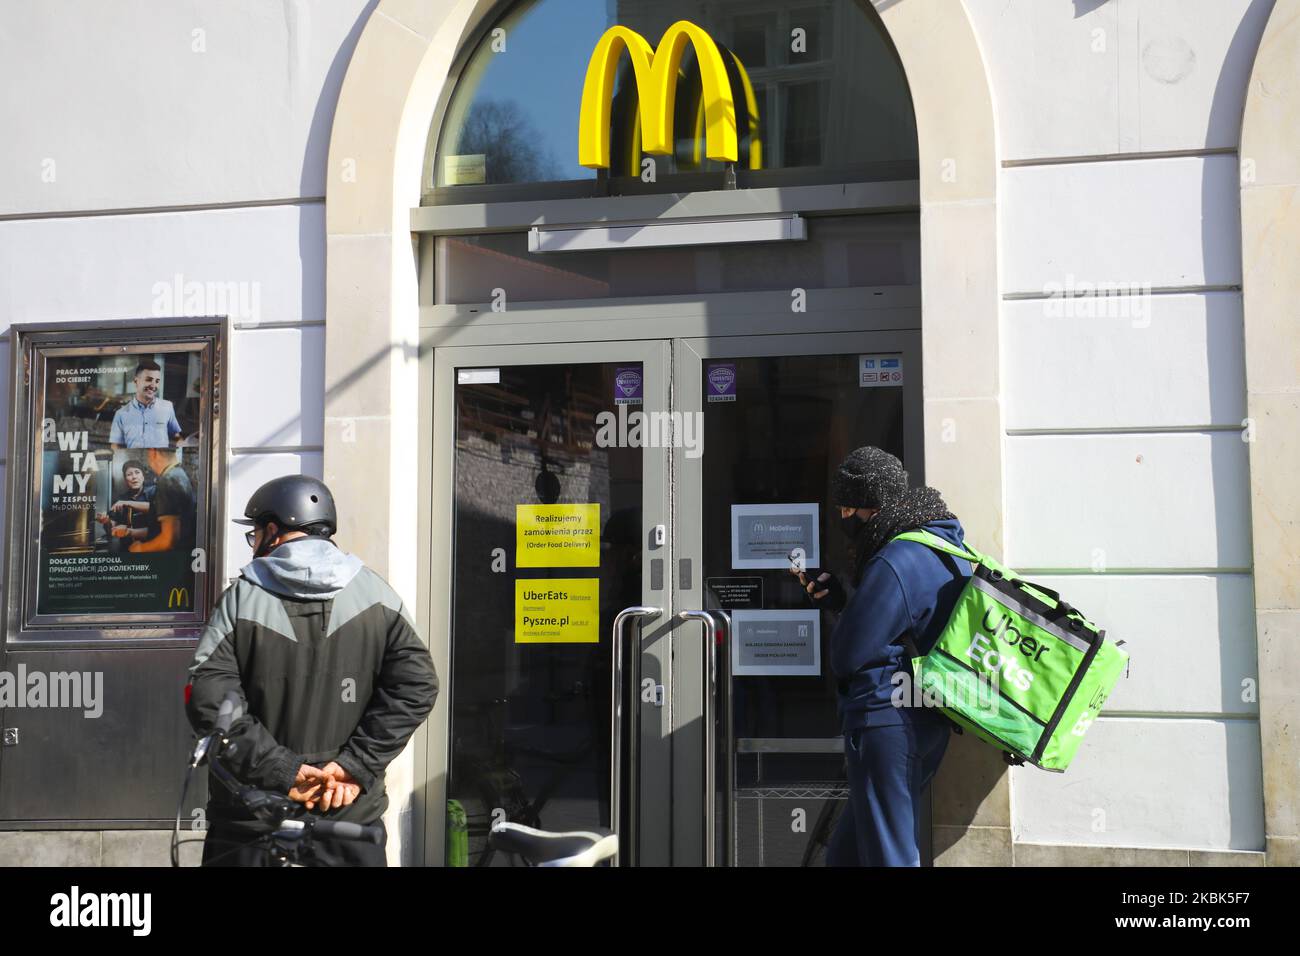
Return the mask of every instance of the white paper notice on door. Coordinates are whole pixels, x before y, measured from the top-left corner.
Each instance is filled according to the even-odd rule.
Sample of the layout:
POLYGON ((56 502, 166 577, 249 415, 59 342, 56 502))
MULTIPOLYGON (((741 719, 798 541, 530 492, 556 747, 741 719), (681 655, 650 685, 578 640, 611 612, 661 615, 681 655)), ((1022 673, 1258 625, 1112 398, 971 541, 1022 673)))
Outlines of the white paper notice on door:
POLYGON ((731 509, 731 552, 733 569, 788 569, 791 565, 790 552, 800 548, 804 567, 818 567, 820 563, 819 542, 819 505, 815 503, 780 503, 776 504, 732 504, 731 509))
POLYGON ((894 353, 892 354, 859 355, 859 387, 899 387, 904 384, 902 354, 894 353))
POLYGON ((820 613, 816 609, 766 610, 732 610, 731 615, 732 670, 733 676, 821 676, 820 646, 820 613))
POLYGON ((473 368, 465 369, 457 369, 457 385, 487 384, 500 384, 500 368, 473 368))

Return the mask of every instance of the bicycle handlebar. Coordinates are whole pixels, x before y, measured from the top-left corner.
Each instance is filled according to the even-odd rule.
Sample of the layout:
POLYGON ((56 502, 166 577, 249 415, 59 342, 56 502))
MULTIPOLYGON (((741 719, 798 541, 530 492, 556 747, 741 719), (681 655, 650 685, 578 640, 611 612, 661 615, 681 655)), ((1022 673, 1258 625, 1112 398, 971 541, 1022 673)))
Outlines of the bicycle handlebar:
POLYGON ((239 696, 232 691, 226 694, 220 705, 215 728, 215 733, 222 736, 226 735, 235 721, 243 715, 243 707, 239 696))
POLYGON ((372 824, 366 825, 343 821, 334 821, 326 819, 317 819, 312 822, 311 827, 317 835, 337 838, 352 841, 369 843, 376 846, 383 845, 384 830, 381 826, 372 824))

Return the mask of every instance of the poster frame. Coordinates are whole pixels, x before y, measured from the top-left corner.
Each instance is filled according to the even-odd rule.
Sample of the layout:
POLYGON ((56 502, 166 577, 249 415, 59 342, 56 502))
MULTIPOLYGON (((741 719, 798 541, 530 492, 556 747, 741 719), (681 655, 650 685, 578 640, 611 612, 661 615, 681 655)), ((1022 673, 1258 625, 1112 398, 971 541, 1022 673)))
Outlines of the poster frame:
POLYGON ((12 411, 6 472, 3 641, 6 647, 104 647, 107 641, 121 647, 193 645, 214 605, 223 584, 227 442, 223 385, 228 381, 230 321, 226 316, 147 318, 79 323, 14 323, 9 329, 10 363, 9 400, 12 411), (197 491, 199 534, 196 539, 206 550, 204 571, 195 573, 193 608, 183 611, 120 614, 37 614, 35 601, 39 542, 40 472, 35 446, 43 414, 42 355, 61 350, 110 351, 144 345, 165 351, 200 345, 205 349, 204 387, 200 412, 209 434, 199 449, 201 486, 197 491))

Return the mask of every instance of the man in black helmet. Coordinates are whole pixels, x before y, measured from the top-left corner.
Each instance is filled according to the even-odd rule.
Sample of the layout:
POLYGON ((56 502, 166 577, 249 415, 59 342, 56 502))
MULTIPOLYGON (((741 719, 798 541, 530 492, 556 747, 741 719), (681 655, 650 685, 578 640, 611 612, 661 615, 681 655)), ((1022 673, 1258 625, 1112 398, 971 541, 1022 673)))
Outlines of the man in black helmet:
POLYGON ((852 593, 848 595, 832 575, 822 572, 813 582, 800 572, 799 579, 814 602, 840 614, 831 639, 831 664, 836 677, 849 783, 849 800, 827 848, 827 866, 919 866, 923 791, 936 773, 949 739, 949 721, 936 710, 913 707, 917 695, 912 694, 910 656, 928 652, 945 626, 970 572, 969 564, 915 542, 892 539, 900 533, 923 528, 958 546, 963 542, 964 530, 933 487, 908 488, 908 477, 897 457, 868 445, 849 454, 833 476, 833 496, 853 553, 852 593))
MULTIPOLYGON (((265 483, 249 500, 243 521, 254 557, 223 595, 205 629, 190 668, 187 713, 197 734, 211 733, 223 698, 232 690, 245 700, 245 714, 232 729, 233 754, 222 761, 238 779, 261 789, 280 793, 333 820, 378 825, 387 806, 384 772, 431 710, 439 687, 430 655, 418 637, 401 599, 380 576, 333 544, 337 521, 333 497, 324 483, 306 476, 287 476, 265 483)), ((212 776, 203 865, 266 865, 265 852, 250 844, 257 835, 250 818, 212 776)), ((309 864, 385 866, 384 846, 317 837, 309 864)))

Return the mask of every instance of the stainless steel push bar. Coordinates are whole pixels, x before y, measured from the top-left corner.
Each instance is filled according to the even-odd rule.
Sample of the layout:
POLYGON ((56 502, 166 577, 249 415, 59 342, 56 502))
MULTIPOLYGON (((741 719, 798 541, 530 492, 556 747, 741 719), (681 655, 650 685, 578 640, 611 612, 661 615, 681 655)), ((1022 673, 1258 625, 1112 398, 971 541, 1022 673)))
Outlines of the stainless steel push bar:
POLYGON ((734 730, 730 690, 731 680, 730 617, 723 611, 683 610, 677 616, 681 621, 694 620, 704 624, 704 642, 702 652, 703 688, 703 710, 702 715, 704 762, 703 770, 704 786, 703 826, 705 846, 704 861, 705 866, 716 866, 716 836, 717 814, 716 794, 717 744, 717 707, 722 706, 725 744, 725 758, 723 803, 724 863, 729 866, 733 863, 731 818, 734 793, 734 767, 733 750, 734 730), (720 631, 723 648, 723 676, 719 681, 718 654, 718 635, 720 631))
POLYGON ((722 798, 723 802, 722 822, 724 838, 724 866, 735 866, 735 837, 733 815, 735 804, 735 733, 734 720, 735 710, 732 699, 732 666, 733 658, 731 617, 727 612, 719 610, 712 612, 720 624, 720 651, 718 682, 718 703, 722 716, 724 770, 722 798))
MULTIPOLYGON (((615 866, 635 865, 638 847, 639 729, 637 721, 633 721, 630 736, 629 781, 626 820, 622 820, 621 781, 623 761, 622 748, 625 694, 624 625, 628 620, 659 616, 663 609, 649 606, 631 606, 617 613, 612 626, 613 659, 611 670, 611 752, 610 813, 611 829, 620 836, 620 852, 610 863, 615 866)), ((639 687, 640 647, 639 642, 631 655, 631 673, 634 680, 632 699, 636 701, 639 687)))

